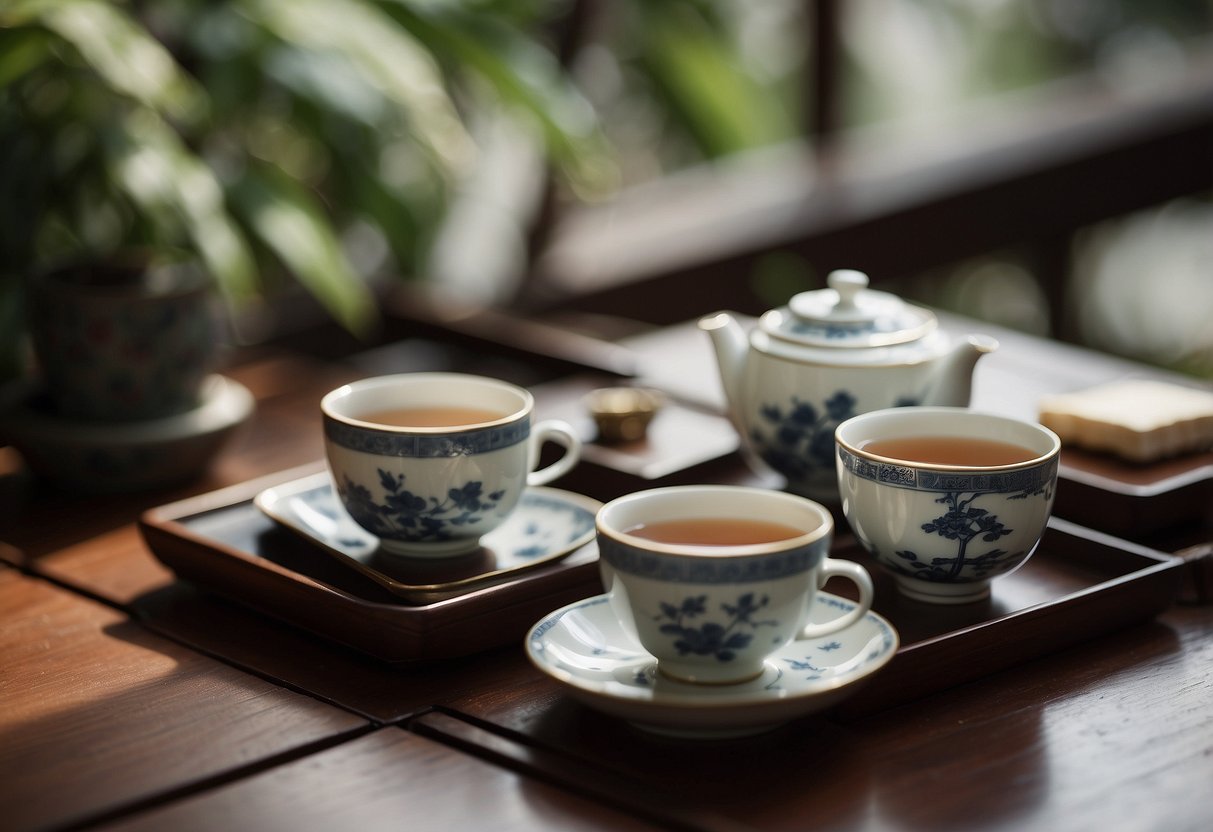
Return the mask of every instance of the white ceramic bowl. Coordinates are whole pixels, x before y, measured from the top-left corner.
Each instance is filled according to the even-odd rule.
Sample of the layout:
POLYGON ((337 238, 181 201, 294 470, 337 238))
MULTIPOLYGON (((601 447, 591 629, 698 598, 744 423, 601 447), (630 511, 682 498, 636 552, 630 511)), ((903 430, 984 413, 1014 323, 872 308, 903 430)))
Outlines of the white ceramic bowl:
POLYGON ((1060 439, 1051 431, 1035 423, 960 408, 910 407, 875 411, 844 421, 836 430, 836 467, 844 516, 862 545, 895 577, 899 590, 912 598, 937 603, 962 603, 980 600, 990 595, 990 581, 1021 566, 1036 549, 1051 513, 1056 485, 1060 439), (1028 460, 1005 465, 977 466, 931 464, 886 458, 862 449, 866 442, 882 439, 940 436, 969 437, 1002 441, 1022 446, 1031 454, 1028 460))

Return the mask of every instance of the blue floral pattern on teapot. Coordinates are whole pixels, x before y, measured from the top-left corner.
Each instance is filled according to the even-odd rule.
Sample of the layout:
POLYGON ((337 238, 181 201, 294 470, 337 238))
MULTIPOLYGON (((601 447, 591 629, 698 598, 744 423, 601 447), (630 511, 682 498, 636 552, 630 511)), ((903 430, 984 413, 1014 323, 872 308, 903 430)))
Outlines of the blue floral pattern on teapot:
MULTIPOLYGON (((815 477, 834 478, 834 432, 838 425, 856 414, 857 397, 847 390, 837 390, 819 406, 794 395, 788 405, 766 404, 760 410, 761 425, 752 428, 749 438, 760 458, 773 469, 788 479, 790 485, 808 482, 815 477)), ((918 405, 921 399, 914 397, 901 397, 892 405, 897 407, 918 405)))

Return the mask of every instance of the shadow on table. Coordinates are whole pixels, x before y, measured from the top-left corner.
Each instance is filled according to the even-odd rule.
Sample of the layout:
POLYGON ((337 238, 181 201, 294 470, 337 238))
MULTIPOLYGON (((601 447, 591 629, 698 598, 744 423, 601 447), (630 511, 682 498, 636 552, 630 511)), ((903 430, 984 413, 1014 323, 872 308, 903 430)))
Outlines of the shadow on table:
MULTIPOLYGON (((872 766, 854 746, 849 729, 820 718, 803 719, 759 735, 727 740, 682 740, 651 734, 620 720, 600 714, 562 697, 526 730, 533 738, 602 772, 602 781, 587 786, 617 790, 622 802, 664 811, 668 817, 696 826, 723 828, 735 823, 758 828, 810 828, 841 829, 860 824, 868 809, 862 797, 872 789, 872 766)), ((561 776, 558 763, 551 763, 554 775, 561 776)))

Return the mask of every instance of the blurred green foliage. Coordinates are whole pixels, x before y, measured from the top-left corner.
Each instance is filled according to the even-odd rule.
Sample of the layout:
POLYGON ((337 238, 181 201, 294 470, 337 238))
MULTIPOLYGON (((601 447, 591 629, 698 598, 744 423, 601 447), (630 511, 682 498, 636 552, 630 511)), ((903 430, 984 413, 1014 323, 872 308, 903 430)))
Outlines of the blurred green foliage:
POLYGON ((467 127, 467 112, 487 103, 516 115, 533 128, 556 172, 581 189, 600 188, 611 163, 593 111, 572 84, 542 36, 558 4, 515 2, 407 2, 403 0, 170 0, 125 3, 106 0, 6 0, 0 9, 0 289, 0 324, 9 334, 20 328, 18 292, 22 279, 62 260, 101 257, 131 246, 184 247, 206 264, 226 298, 237 304, 293 280, 305 286, 346 328, 365 331, 375 315, 368 276, 353 265, 343 238, 354 228, 371 229, 391 256, 382 271, 414 275, 456 182, 477 159, 467 127))
MULTIPOLYGON (((650 180, 701 162, 804 137, 812 5, 796 0, 737 3, 732 0, 0 0, 0 378, 14 363, 12 335, 21 329, 20 281, 67 258, 100 257, 129 246, 184 247, 205 263, 233 305, 302 284, 343 326, 363 332, 375 318, 368 280, 426 275, 427 257, 461 185, 478 164, 477 115, 509 115, 540 145, 565 202, 607 197, 615 187, 650 180), (359 259, 358 250, 385 254, 359 259)), ((1208 36, 1213 8, 1207 1, 1063 0, 868 0, 840 3, 842 119, 845 127, 894 120, 931 124, 967 101, 1033 86, 1080 71, 1102 72, 1113 83, 1145 77, 1182 58, 1187 39, 1208 36)))

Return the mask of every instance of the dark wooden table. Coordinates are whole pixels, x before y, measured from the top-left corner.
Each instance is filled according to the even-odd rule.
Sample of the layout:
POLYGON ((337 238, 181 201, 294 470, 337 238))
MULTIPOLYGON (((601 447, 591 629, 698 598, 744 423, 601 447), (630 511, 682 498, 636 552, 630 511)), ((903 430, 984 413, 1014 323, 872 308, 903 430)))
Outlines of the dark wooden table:
MULTIPOLYGON (((371 372, 443 367, 506 375, 535 389, 541 415, 567 415, 588 431, 578 398, 585 389, 619 381, 612 373, 632 363, 637 380, 669 389, 672 407, 643 448, 589 447, 585 464, 558 485, 603 499, 648 485, 681 481, 763 482, 734 454, 735 436, 715 410, 720 399, 706 342, 687 327, 672 328, 594 350, 583 338, 564 356, 549 338, 533 353, 517 339, 496 351, 480 336, 445 339, 437 332, 337 358, 295 349, 264 348, 238 357, 225 372, 255 391, 257 415, 202 477, 176 489, 105 497, 67 495, 26 475, 14 450, 0 452, 0 826, 6 829, 576 829, 607 828, 991 830, 995 829, 1208 830, 1213 824, 1213 605, 1178 601, 1157 615, 1051 651, 1048 631, 1037 631, 1031 657, 950 687, 861 714, 823 712, 754 738, 711 742, 659 739, 575 702, 529 664, 518 640, 467 657, 409 665, 386 664, 179 579, 151 553, 136 523, 146 510, 319 460, 323 453, 316 405, 323 391, 371 372)), ((1038 393, 1152 370, 1093 353, 1000 332, 1004 347, 979 365, 974 403, 1030 418, 1038 393)), ((1145 530, 1133 544, 1192 553, 1213 541, 1213 501, 1200 491, 1198 516, 1145 530)), ((992 644, 964 662, 991 667, 990 655, 1017 646, 992 644)))

